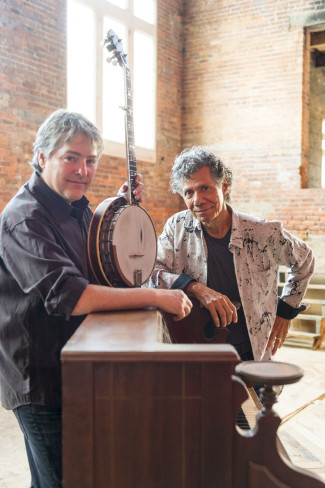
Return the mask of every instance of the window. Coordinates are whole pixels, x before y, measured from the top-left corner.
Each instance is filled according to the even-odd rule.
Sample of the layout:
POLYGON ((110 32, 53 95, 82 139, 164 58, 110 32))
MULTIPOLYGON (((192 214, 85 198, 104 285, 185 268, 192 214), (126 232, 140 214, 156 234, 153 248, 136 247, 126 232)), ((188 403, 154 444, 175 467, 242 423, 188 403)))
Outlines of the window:
POLYGON ((132 81, 136 152, 137 158, 153 162, 155 158, 156 67, 156 0, 67 0, 67 102, 68 108, 82 113, 99 126, 105 140, 105 153, 118 156, 125 156, 125 133, 124 112, 122 108, 125 104, 123 70, 118 66, 105 62, 109 52, 102 45, 109 29, 113 29, 122 40, 124 52, 128 54, 128 64, 131 73, 132 81))
POLYGON ((308 188, 325 188, 325 95, 325 33, 324 26, 319 26, 316 30, 308 32, 310 43, 310 61, 309 84, 309 132, 308 155, 308 188))

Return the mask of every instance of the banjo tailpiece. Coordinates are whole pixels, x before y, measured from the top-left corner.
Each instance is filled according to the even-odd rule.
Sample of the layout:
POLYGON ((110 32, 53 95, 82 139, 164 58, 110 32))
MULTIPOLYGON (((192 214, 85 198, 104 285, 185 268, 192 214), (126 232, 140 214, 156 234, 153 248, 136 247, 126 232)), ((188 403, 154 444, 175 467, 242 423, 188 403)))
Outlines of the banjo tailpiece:
POLYGON ((135 152, 135 148, 131 77, 126 55, 123 51, 122 40, 110 29, 104 42, 109 54, 108 61, 122 66, 124 77, 125 107, 121 107, 125 114, 126 155, 128 179, 128 199, 130 203, 123 197, 108 198, 98 205, 91 220, 88 233, 88 256, 91 269, 96 281, 100 284, 115 287, 139 287, 149 279, 156 260, 157 239, 154 225, 148 213, 140 206, 133 193, 136 186, 135 179, 137 172, 135 152))

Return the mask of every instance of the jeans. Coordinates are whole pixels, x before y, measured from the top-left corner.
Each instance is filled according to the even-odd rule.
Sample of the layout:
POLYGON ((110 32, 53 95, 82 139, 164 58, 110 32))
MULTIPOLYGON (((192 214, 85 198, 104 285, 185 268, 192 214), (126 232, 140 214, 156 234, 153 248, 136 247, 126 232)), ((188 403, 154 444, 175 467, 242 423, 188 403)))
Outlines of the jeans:
POLYGON ((29 465, 31 473, 31 488, 62 488, 62 440, 61 409, 37 405, 23 405, 13 410, 24 436, 25 443, 29 465))

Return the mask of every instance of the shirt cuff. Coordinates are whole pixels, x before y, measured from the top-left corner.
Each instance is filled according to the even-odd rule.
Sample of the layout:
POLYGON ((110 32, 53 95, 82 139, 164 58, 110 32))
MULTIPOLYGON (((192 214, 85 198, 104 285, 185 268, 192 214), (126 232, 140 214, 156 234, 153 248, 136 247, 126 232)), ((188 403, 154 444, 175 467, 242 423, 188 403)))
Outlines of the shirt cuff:
POLYGON ((277 315, 278 316, 285 319, 290 320, 296 317, 299 313, 307 309, 306 305, 302 304, 301 304, 299 308, 295 308, 291 306, 284 301, 279 297, 278 296, 277 315))
POLYGON ((196 280, 190 276, 184 273, 183 273, 176 279, 171 287, 171 289, 180 289, 184 291, 189 283, 193 281, 198 281, 196 280))

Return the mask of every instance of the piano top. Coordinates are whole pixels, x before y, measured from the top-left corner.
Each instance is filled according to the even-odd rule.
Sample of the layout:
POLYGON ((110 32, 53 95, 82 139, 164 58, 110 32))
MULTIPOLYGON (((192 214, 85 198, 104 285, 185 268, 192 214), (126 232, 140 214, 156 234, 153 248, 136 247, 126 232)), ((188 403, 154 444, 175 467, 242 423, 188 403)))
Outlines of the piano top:
POLYGON ((61 361, 87 359, 95 361, 101 361, 105 359, 112 361, 130 360, 149 361, 155 360, 164 361, 187 360, 205 362, 224 362, 239 363, 239 357, 236 351, 231 345, 223 344, 171 344, 162 342, 162 318, 159 310, 152 308, 148 309, 91 313, 87 317, 64 347, 61 353, 61 361))

